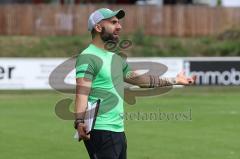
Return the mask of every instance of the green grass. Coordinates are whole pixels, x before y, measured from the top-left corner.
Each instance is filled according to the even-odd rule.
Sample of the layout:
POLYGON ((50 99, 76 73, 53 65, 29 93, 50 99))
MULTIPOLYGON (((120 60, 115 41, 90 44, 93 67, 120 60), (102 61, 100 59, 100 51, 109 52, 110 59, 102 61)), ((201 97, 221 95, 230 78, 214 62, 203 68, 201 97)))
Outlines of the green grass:
MULTIPOLYGON (((137 30, 136 33, 128 35, 122 35, 120 40, 128 40, 132 41, 132 47, 120 51, 123 52, 129 57, 137 57, 141 56, 148 57, 171 57, 204 56, 240 56, 240 31, 235 31, 223 33, 217 36, 207 37, 197 37, 193 38, 189 37, 182 38, 176 37, 168 37, 152 36, 146 35, 142 32, 137 30)), ((90 35, 82 35, 80 36, 48 36, 44 37, 28 36, 0 36, 0 57, 70 57, 77 54, 87 47, 91 40, 90 35)))
MULTIPOLYGON (((226 159, 239 159, 240 155, 240 142, 239 138, 240 126, 239 87, 190 87, 182 89, 175 89, 162 96, 154 97, 137 98, 137 103, 133 106, 126 105, 126 112, 143 112, 147 113, 160 111, 165 113, 176 112, 185 112, 191 109, 192 113, 192 120, 172 120, 146 121, 136 120, 132 121, 128 120, 125 123, 128 142, 128 158, 131 159, 226 159)), ((74 131, 72 121, 65 121, 60 119, 55 115, 54 106, 56 102, 68 96, 63 94, 52 91, 0 91, 0 149, 1 151, 0 158, 7 159, 73 159, 77 158, 86 159, 87 155, 83 144, 74 141, 73 137, 74 131)))
POLYGON ((60 36, 56 37, 52 36, 45 37, 29 36, 0 36, 0 51, 1 49, 0 57, 71 57, 71 56, 79 53, 81 49, 82 49, 87 46, 90 41, 90 37, 86 36, 60 36))

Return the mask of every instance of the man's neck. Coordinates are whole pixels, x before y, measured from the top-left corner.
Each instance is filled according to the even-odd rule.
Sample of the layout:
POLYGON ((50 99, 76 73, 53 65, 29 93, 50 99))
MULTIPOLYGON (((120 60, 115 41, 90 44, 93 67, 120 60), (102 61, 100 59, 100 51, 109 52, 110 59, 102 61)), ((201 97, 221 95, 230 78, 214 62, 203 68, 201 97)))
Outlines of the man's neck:
POLYGON ((92 44, 93 44, 99 48, 104 49, 105 51, 105 46, 104 48, 105 44, 101 39, 95 38, 92 40, 92 44))

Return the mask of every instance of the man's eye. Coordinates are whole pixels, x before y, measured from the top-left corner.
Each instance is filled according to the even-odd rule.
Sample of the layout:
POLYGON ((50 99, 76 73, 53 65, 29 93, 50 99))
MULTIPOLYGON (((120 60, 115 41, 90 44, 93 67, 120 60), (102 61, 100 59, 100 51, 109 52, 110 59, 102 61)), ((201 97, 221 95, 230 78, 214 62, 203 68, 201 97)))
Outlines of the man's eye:
POLYGON ((116 21, 112 21, 112 24, 116 24, 118 22, 116 21))

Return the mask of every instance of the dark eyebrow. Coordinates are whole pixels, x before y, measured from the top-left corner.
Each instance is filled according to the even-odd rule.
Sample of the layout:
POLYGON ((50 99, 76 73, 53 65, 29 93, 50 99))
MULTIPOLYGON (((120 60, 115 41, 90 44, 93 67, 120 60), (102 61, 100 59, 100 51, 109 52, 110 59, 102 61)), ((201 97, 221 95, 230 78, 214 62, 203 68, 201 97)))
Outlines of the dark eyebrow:
POLYGON ((118 22, 119 20, 114 19, 112 20, 110 21, 112 22, 118 22))

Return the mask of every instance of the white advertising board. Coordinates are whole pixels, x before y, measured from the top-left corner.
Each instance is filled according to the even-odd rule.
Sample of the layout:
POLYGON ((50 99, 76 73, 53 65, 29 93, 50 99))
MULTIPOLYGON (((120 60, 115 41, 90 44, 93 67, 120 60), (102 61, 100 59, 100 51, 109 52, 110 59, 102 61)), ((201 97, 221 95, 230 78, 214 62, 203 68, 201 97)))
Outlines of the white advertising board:
MULTIPOLYGON (((65 58, 0 58, 0 90, 19 89, 51 89, 49 82, 49 77, 52 71, 62 63, 68 59, 65 58)), ((128 62, 155 62, 160 63, 167 66, 167 72, 163 74, 163 76, 170 77, 174 77, 177 73, 183 69, 183 60, 180 58, 128 58, 128 62)), ((67 83, 71 84, 75 84, 75 70, 70 71, 64 80, 67 83)))
POLYGON ((36 59, 30 58, 0 58, 0 89, 50 89, 50 88, 48 80, 50 74, 54 69, 57 66, 65 60, 66 59, 60 59, 38 58, 34 58, 36 59))

